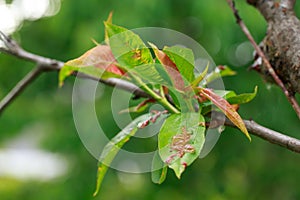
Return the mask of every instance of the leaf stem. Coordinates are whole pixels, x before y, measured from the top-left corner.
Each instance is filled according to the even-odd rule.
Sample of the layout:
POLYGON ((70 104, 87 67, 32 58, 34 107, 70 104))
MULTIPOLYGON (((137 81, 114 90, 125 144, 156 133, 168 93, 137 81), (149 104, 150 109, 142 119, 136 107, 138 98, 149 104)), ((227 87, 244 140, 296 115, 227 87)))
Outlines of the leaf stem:
POLYGON ((180 113, 180 111, 173 106, 166 98, 162 93, 161 96, 154 91, 149 87, 138 77, 133 74, 131 74, 131 75, 136 82, 140 85, 142 89, 146 92, 157 101, 166 108, 169 112, 174 113, 180 113))

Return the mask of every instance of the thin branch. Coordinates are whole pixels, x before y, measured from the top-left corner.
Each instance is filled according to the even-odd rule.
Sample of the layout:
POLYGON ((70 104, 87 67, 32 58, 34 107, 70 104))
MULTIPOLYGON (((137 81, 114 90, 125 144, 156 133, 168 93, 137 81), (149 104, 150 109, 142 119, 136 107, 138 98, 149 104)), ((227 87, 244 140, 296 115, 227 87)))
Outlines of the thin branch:
POLYGON ((296 100, 295 95, 290 93, 285 86, 278 76, 275 72, 269 61, 263 52, 255 41, 246 25, 244 23, 238 13, 238 11, 235 7, 235 4, 233 0, 227 0, 228 3, 233 12, 238 24, 247 37, 249 41, 250 41, 257 53, 262 59, 271 76, 272 76, 277 85, 281 88, 288 100, 290 102, 298 117, 300 120, 300 107, 296 100))
POLYGON ((23 59, 39 64, 43 68, 51 70, 59 70, 64 64, 63 62, 48 58, 37 55, 24 50, 23 48, 19 46, 17 42, 13 40, 0 31, 0 40, 2 40, 5 46, 0 48, 0 52, 3 52, 17 57, 23 59))
POLYGON ((146 93, 138 87, 136 85, 124 80, 115 78, 110 78, 105 80, 82 73, 74 73, 73 75, 78 77, 93 80, 98 81, 105 84, 109 86, 115 87, 129 92, 135 95, 136 97, 151 98, 151 96, 150 95, 146 93))
MULTIPOLYGON (((13 40, 9 39, 5 36, 6 44, 6 48, 0 48, 0 52, 2 51, 17 57, 20 58, 38 63, 38 66, 31 72, 21 81, 17 85, 10 93, 10 94, 1 101, 2 108, 0 111, 0 114, 6 106, 11 103, 14 98, 23 91, 26 86, 38 76, 41 72, 49 70, 57 71, 63 66, 63 62, 54 60, 30 53, 24 50, 18 45, 13 40), (10 44, 15 44, 10 47, 14 48, 9 48, 10 44)), ((256 123, 253 121, 244 120, 245 124, 250 133, 270 142, 279 145, 295 152, 300 153, 300 142, 298 139, 290 137, 278 132, 271 130, 256 123)), ((99 80, 94 77, 90 77, 84 74, 73 74, 78 76, 78 77, 91 79, 102 82, 110 86, 114 86, 129 92, 134 92, 137 96, 144 97, 148 97, 148 94, 136 86, 129 82, 117 79, 99 80)), ((225 125, 231 126, 235 127, 229 120, 225 120, 225 125)), ((224 116, 220 115, 220 119, 224 120, 224 116)), ((3 34, 0 33, 0 39, 3 38, 3 34)))
POLYGON ((7 106, 23 91, 24 91, 24 89, 38 77, 41 73, 43 71, 41 67, 39 65, 36 67, 31 71, 19 82, 16 85, 0 102, 0 113, 2 113, 7 106))
MULTIPOLYGON (((276 144, 288 149, 294 152, 300 153, 300 140, 297 139, 280 133, 273 130, 267 128, 256 123, 255 121, 251 120, 244 120, 246 127, 251 134, 257 136, 274 144, 276 144)), ((229 125, 228 121, 227 120, 226 125, 229 125)))
MULTIPOLYGON (((300 153, 300 140, 297 139, 272 130, 261 125, 252 120, 243 120, 247 129, 251 135, 254 135, 272 143, 280 146, 297 153, 300 153)), ((207 125, 212 128, 216 128, 216 127, 224 125, 229 126, 236 128, 237 128, 223 113, 219 112, 214 112, 213 114, 212 121, 207 125)))

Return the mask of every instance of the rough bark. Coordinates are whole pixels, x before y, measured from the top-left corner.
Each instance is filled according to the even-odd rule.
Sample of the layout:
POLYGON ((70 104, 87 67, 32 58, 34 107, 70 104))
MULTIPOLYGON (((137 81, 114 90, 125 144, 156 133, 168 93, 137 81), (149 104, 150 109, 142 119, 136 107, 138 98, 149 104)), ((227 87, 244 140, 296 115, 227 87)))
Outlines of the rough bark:
MULTIPOLYGON (((247 0, 248 3, 256 7, 264 17, 268 23, 267 33, 260 45, 262 50, 268 58, 276 73, 287 88, 292 94, 296 93, 300 93, 300 22, 293 10, 295 4, 295 0, 283 0, 279 3, 271 0, 247 0)), ((256 66, 256 68, 268 82, 273 82, 273 79, 264 65, 256 66)))

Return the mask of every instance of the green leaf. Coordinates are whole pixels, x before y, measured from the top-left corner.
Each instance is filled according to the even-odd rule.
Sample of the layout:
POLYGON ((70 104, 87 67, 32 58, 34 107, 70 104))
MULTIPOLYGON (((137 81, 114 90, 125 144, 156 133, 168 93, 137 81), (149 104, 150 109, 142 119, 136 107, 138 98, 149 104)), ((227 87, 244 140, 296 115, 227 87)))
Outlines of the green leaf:
POLYGON ((217 79, 222 78, 220 77, 231 76, 236 75, 236 72, 229 68, 228 66, 224 65, 219 65, 221 66, 217 66, 214 71, 213 71, 207 75, 206 80, 205 78, 206 82, 205 85, 206 85, 211 82, 212 82, 217 79))
POLYGON ((194 80, 193 81, 191 84, 192 89, 193 88, 197 87, 200 83, 205 77, 206 76, 208 71, 209 63, 208 63, 204 71, 194 80))
POLYGON ((137 132, 139 124, 144 122, 150 119, 153 114, 146 114, 139 117, 134 120, 120 132, 105 146, 103 151, 100 157, 98 166, 97 181, 96 189, 94 193, 94 196, 96 196, 100 190, 101 184, 109 166, 119 151, 122 146, 137 132))
POLYGON ((163 50, 164 54, 165 52, 169 58, 174 62, 178 69, 181 75, 190 83, 195 79, 194 74, 194 55, 192 50, 181 46, 173 46, 171 47, 165 47, 163 50))
POLYGON ((258 87, 256 86, 253 93, 246 93, 234 96, 227 98, 227 101, 231 104, 242 104, 247 103, 254 99, 257 93, 258 87))
POLYGON ((229 104, 226 100, 214 93, 211 89, 203 88, 199 88, 200 95, 202 95, 212 101, 212 103, 216 105, 228 118, 228 119, 232 121, 232 123, 236 125, 247 137, 251 142, 251 138, 248 132, 242 119, 238 113, 236 111, 233 106, 229 104))
POLYGON ((179 178, 187 166, 193 163, 200 153, 204 143, 205 139, 204 135, 205 127, 201 125, 205 122, 203 116, 198 113, 184 113, 180 114, 173 114, 168 117, 165 121, 163 125, 158 136, 158 140, 159 154, 162 159, 168 166, 174 170, 177 177, 179 178))
MULTIPOLYGON (((109 14, 108 19, 107 18, 106 22, 112 24, 113 11, 112 13, 112 10, 109 14)), ((108 46, 109 44, 109 38, 107 30, 105 30, 105 42, 108 46)))
POLYGON ((153 183, 159 184, 163 183, 166 178, 167 172, 167 165, 163 162, 159 156, 158 152, 155 152, 152 163, 151 178, 153 183))
POLYGON ((156 84, 172 87, 172 86, 168 80, 168 77, 165 76, 168 75, 164 73, 160 73, 162 69, 160 68, 162 68, 159 64, 153 63, 152 64, 148 64, 139 66, 137 66, 133 69, 129 70, 129 72, 136 74, 142 79, 144 83, 149 84, 155 85, 156 84))
POLYGON ((137 66, 146 64, 153 63, 153 59, 150 51, 139 36, 131 31, 119 26, 112 24, 108 22, 104 22, 107 35, 109 38, 109 44, 112 50, 114 56, 117 60, 120 65, 126 69, 131 69, 137 66))

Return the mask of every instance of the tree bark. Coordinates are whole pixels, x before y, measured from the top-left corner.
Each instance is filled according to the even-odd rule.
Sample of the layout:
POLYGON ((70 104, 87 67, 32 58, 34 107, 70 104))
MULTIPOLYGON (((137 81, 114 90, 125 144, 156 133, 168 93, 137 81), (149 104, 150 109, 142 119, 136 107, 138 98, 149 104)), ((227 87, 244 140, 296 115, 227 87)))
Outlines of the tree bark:
MULTIPOLYGON (((295 0, 283 0, 279 3, 272 0, 247 0, 247 2, 257 8, 264 17, 268 24, 267 33, 260 45, 275 71, 286 87, 291 94, 300 93, 300 21, 295 15, 294 10, 295 0)), ((274 82, 267 68, 263 64, 255 67, 268 82, 274 82)))

